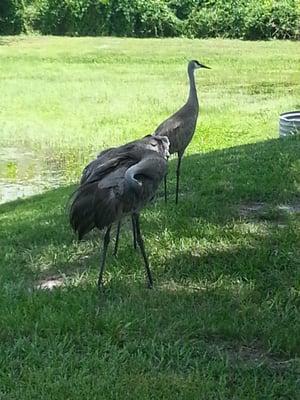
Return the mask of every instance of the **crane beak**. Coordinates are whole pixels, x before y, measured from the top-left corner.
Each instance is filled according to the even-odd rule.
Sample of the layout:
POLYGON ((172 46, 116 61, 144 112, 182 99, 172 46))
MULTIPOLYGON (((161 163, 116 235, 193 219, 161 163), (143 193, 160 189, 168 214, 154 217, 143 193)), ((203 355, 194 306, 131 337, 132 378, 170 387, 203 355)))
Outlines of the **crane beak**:
POLYGON ((211 69, 211 67, 209 67, 203 64, 199 64, 200 66, 200 68, 211 69))

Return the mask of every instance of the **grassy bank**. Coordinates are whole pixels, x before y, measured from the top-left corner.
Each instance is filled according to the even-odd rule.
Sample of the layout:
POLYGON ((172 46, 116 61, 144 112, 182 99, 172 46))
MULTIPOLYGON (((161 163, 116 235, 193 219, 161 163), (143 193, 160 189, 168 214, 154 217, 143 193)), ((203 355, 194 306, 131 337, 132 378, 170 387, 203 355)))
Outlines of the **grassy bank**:
POLYGON ((185 58, 197 58, 214 68, 210 71, 199 71, 197 77, 202 113, 193 142, 182 165, 182 188, 179 207, 174 206, 174 160, 170 164, 170 202, 166 207, 159 192, 158 201, 143 213, 142 226, 155 280, 155 290, 145 289, 141 258, 132 249, 129 225, 123 228, 118 258, 114 258, 110 252, 107 262, 105 293, 99 295, 95 285, 99 261, 99 233, 92 234, 87 241, 77 245, 68 225, 64 206, 74 186, 63 187, 29 199, 0 205, 0 364, 0 397, 7 399, 138 399, 296 399, 299 394, 299 369, 300 195, 300 138, 277 140, 277 119, 279 112, 299 107, 299 43, 246 43, 222 41, 87 39, 21 38, 1 40, 0 90, 6 100, 0 111, 1 140, 4 144, 70 154, 73 164, 70 180, 81 170, 83 162, 93 153, 107 145, 117 144, 149 132, 166 116, 182 103, 186 95, 185 58), (59 286, 52 290, 43 290, 38 287, 55 283, 59 286))
POLYGON ((190 153, 227 147, 273 137, 277 134, 277 116, 283 110, 299 107, 299 42, 247 42, 223 40, 190 40, 178 39, 146 40, 111 38, 63 38, 45 37, 19 38, 1 38, 0 89, 4 100, 0 112, 0 124, 1 138, 10 142, 25 141, 42 146, 76 146, 80 149, 88 145, 100 147, 104 144, 118 144, 123 140, 151 132, 161 120, 182 104, 187 94, 186 60, 196 58, 212 67, 211 71, 197 71, 198 88, 202 115, 198 127, 199 134, 190 148, 190 153))

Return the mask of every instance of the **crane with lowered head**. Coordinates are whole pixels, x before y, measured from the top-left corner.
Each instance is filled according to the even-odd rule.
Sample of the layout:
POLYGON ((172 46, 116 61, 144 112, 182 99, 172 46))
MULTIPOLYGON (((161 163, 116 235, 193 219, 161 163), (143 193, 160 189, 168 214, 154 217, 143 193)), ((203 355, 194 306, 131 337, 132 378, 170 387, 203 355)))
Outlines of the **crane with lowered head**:
POLYGON ((106 161, 100 156, 93 161, 84 169, 82 183, 72 196, 69 215, 70 223, 74 231, 78 233, 79 240, 96 226, 99 230, 106 229, 103 241, 103 248, 98 281, 98 288, 102 286, 107 250, 109 244, 111 227, 114 222, 119 222, 125 215, 133 215, 136 238, 144 260, 149 289, 154 285, 140 229, 139 215, 142 208, 151 200, 167 171, 167 160, 169 156, 169 141, 167 137, 157 137, 149 135, 144 138, 110 150, 114 152, 114 156, 108 157, 106 161))

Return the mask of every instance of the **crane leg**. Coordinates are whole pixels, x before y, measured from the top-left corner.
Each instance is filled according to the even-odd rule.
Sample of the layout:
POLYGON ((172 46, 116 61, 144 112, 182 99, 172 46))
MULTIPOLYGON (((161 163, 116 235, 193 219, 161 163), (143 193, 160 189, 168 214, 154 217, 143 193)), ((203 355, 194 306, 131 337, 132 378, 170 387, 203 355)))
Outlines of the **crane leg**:
MULTIPOLYGON (((118 223, 117 227, 115 243, 114 251, 113 255, 115 256, 117 255, 118 247, 120 233, 121 223, 121 219, 118 223)), ((132 221, 133 240, 133 244, 135 251, 137 248, 136 231, 135 225, 135 221, 133 217, 131 217, 132 221)))
POLYGON ((115 256, 117 255, 118 247, 119 239, 121 224, 121 219, 118 223, 117 228, 115 242, 114 252, 113 255, 115 256))
POLYGON ((139 246, 144 260, 145 266, 148 282, 148 288, 152 288, 153 286, 153 281, 149 265, 148 258, 147 258, 144 246, 144 242, 142 236, 141 237, 139 218, 139 214, 133 214, 133 218, 135 219, 135 224, 136 230, 137 242, 139 246))
POLYGON ((181 163, 182 155, 178 153, 178 160, 176 174, 177 179, 176 182, 176 204, 178 204, 178 199, 179 185, 180 171, 180 167, 181 163))
POLYGON ((165 175, 164 178, 164 191, 165 203, 167 203, 167 175, 165 175))
POLYGON ((103 275, 105 267, 105 263, 107 250, 110 239, 110 235, 111 225, 107 228, 104 238, 103 243, 103 248, 101 260, 99 276, 98 281, 98 289, 100 289, 102 287, 103 283, 103 275))
POLYGON ((132 223, 133 239, 133 244, 135 251, 137 248, 137 243, 136 230, 136 226, 135 219, 133 215, 133 213, 131 217, 132 223))

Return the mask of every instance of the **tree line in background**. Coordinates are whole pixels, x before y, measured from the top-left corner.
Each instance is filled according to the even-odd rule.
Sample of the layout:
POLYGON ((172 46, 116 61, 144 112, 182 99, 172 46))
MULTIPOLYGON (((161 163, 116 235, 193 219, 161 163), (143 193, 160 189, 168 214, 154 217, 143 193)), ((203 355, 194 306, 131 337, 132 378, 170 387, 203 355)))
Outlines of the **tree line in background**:
POLYGON ((223 37, 249 39, 253 40, 274 38, 283 39, 300 39, 300 0, 294 0, 0 0, 0 34, 14 34, 36 32, 43 34, 66 35, 82 35, 142 37, 168 37, 181 36, 201 38, 212 37, 223 37))

